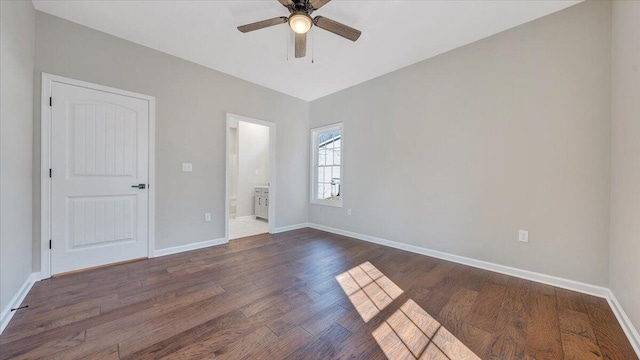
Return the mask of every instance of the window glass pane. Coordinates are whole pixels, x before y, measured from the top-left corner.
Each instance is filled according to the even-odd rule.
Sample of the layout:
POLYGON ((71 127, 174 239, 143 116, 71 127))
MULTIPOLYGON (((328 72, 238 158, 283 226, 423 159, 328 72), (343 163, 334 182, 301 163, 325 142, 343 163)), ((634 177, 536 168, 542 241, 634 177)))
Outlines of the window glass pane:
POLYGON ((334 200, 339 200, 340 190, 340 167, 335 166, 337 167, 333 167, 331 183, 331 196, 332 194, 334 200))
POLYGON ((325 148, 320 148, 318 152, 318 164, 319 166, 323 166, 326 165, 326 153, 325 148))
POLYGON ((341 163, 341 149, 339 148, 335 148, 333 152, 333 165, 340 165, 341 163))
POLYGON ((330 184, 324 183, 321 185, 323 186, 323 190, 322 199, 326 199, 330 197, 330 184))
POLYGON ((318 177, 317 180, 318 183, 323 183, 324 181, 324 172, 325 168, 323 167, 318 167, 317 172, 318 177))
POLYGON ((324 168, 324 174, 322 182, 326 183, 330 183, 332 178, 332 171, 331 171, 333 167, 328 167, 324 168))
POLYGON ((318 144, 321 145, 336 137, 340 135, 340 130, 329 131, 331 132, 320 133, 318 136, 318 144))
POLYGON ((333 165, 333 154, 334 150, 331 148, 327 148, 325 154, 325 164, 328 165, 333 165))

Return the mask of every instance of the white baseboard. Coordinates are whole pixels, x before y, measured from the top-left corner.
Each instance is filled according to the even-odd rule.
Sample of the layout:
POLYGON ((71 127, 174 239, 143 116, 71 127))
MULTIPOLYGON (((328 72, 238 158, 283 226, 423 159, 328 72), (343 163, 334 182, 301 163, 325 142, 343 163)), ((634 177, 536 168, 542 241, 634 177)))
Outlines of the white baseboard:
POLYGON ((273 234, 275 234, 288 231, 296 230, 305 228, 310 227, 310 223, 301 223, 299 224, 290 225, 276 228, 275 227, 273 234))
POLYGON ((195 250, 212 246, 228 243, 228 239, 220 238, 216 239, 183 245, 162 249, 154 250, 154 257, 164 256, 179 253, 187 251, 195 250))
POLYGON ((445 260, 516 277, 534 281, 583 293, 607 299, 610 289, 603 287, 561 278, 553 276, 493 263, 438 251, 384 239, 352 232, 311 223, 309 227, 374 243, 445 260))
POLYGON ((611 308, 628 338, 638 357, 640 357, 640 335, 636 329, 633 325, 615 296, 613 292, 609 289, 609 294, 607 298, 609 304, 611 308))
POLYGON ((0 318, 0 334, 2 333, 15 313, 16 312, 10 309, 19 307, 22 302, 36 281, 40 281, 40 274, 38 271, 37 273, 33 273, 26 279, 24 283, 16 293, 9 303, 2 311, 0 318))
POLYGON ((350 237, 419 254, 433 257, 466 265, 550 285, 595 296, 606 299, 633 347, 637 355, 640 357, 640 336, 614 295, 612 291, 608 288, 576 281, 516 268, 474 259, 429 249, 348 231, 317 224, 309 223, 308 226, 315 229, 350 237))

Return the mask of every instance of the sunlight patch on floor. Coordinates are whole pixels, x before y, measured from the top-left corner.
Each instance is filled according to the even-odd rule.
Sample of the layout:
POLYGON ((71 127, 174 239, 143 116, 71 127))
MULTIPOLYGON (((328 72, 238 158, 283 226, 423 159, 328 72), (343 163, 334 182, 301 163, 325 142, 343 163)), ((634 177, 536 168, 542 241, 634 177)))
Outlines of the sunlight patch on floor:
MULTIPOLYGON (((401 359, 453 359, 457 360, 480 359, 448 330, 410 298, 397 310, 373 331, 372 335, 387 357, 392 360, 401 359)), ((364 321, 368 322, 388 306, 403 293, 401 289, 370 263, 365 262, 337 276, 336 279, 364 321)))
POLYGON ((362 318, 365 322, 369 321, 404 292, 369 262, 365 262, 337 276, 336 279, 362 318))
POLYGON ((371 334, 389 359, 480 359, 452 334, 410 298, 393 314, 371 334))

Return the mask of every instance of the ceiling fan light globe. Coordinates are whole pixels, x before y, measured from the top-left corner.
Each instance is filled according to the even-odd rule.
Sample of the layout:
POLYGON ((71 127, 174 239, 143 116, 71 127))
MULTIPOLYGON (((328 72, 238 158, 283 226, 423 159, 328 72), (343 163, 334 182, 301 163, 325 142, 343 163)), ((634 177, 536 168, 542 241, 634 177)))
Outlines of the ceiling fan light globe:
POLYGON ((290 16, 289 21, 289 25, 293 31, 299 34, 304 34, 308 32, 312 25, 312 20, 307 14, 301 13, 295 13, 290 16))

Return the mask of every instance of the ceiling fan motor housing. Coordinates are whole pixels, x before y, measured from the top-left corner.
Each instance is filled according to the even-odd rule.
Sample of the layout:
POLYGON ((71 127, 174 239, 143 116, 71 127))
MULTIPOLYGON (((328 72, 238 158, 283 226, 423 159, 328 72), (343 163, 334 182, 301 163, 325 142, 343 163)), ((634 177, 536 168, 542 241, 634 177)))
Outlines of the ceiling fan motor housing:
POLYGON ((305 0, 299 0, 294 2, 294 5, 289 8, 292 13, 297 12, 303 12, 309 14, 313 12, 314 8, 305 0))

